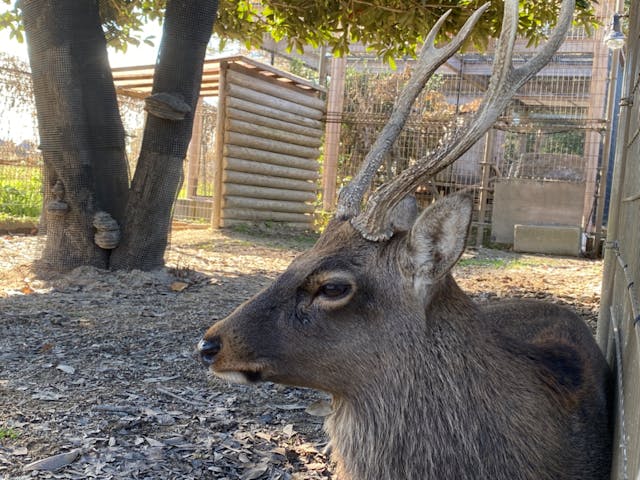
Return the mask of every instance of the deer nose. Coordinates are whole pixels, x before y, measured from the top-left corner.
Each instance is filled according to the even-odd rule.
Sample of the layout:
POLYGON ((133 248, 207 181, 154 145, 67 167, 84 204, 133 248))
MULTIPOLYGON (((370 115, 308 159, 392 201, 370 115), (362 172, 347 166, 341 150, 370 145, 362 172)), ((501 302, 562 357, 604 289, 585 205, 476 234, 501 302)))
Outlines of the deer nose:
POLYGON ((210 339, 202 338, 198 343, 197 348, 199 352, 201 360, 206 366, 211 366, 213 363, 218 352, 220 351, 221 345, 220 337, 217 336, 210 339))

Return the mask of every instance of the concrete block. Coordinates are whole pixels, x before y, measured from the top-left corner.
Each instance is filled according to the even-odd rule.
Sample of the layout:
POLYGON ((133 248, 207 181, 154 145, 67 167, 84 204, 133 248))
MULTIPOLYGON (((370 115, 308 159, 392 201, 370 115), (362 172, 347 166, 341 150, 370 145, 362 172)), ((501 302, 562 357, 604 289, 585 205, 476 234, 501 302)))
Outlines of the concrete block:
POLYGON ((514 251, 520 252, 549 254, 554 255, 579 256, 581 248, 581 228, 577 226, 557 225, 526 225, 518 224, 514 226, 514 251))
POLYGON ((528 225, 581 225, 582 221, 585 192, 585 182, 577 183, 554 181, 555 182, 520 179, 500 179, 495 182, 491 232, 493 242, 501 243, 514 244, 514 228, 515 224, 528 225))

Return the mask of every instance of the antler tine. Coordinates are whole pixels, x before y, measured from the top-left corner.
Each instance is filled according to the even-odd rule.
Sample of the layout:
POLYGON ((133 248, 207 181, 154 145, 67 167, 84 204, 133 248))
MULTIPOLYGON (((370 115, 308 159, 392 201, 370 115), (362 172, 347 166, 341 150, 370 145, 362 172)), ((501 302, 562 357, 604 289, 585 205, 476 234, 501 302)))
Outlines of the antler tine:
POLYGON ((425 177, 434 175, 451 164, 469 149, 494 123, 520 87, 545 66, 564 40, 572 19, 575 0, 563 0, 558 21, 547 42, 527 63, 517 69, 513 67, 512 60, 518 20, 518 0, 505 0, 502 32, 498 41, 490 83, 482 103, 472 120, 464 129, 460 129, 445 145, 428 157, 420 160, 389 182, 383 185, 369 198, 364 212, 350 220, 352 224, 366 239, 377 241, 388 239, 393 235, 390 216, 393 207, 408 194, 413 192, 425 177))
POLYGON ((452 10, 449 10, 443 14, 432 28, 427 36, 415 68, 409 80, 396 101, 389 120, 369 152, 366 156, 362 167, 354 178, 340 193, 335 218, 346 219, 356 216, 360 211, 360 206, 365 193, 370 187, 374 176, 405 124, 415 100, 435 71, 440 66, 456 53, 475 25, 482 14, 489 6, 488 1, 471 15, 456 36, 442 48, 435 48, 435 39, 441 27, 452 10))

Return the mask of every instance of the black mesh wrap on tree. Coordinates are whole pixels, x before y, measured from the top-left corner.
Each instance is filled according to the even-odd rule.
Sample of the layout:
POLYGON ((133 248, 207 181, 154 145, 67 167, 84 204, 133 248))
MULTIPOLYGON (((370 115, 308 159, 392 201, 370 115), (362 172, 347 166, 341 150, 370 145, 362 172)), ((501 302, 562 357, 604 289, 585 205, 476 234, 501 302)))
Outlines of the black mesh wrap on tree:
POLYGON ((119 114, 116 95, 107 56, 106 45, 96 1, 58 0, 22 0, 23 20, 28 43, 42 152, 45 165, 44 210, 47 238, 42 258, 38 264, 41 268, 58 272, 69 270, 80 265, 107 266, 108 252, 93 243, 93 215, 99 211, 106 211, 118 222, 123 220, 128 188, 128 169, 126 159, 123 125, 119 114))
POLYGON ((147 270, 162 267, 170 226, 172 208, 183 179, 183 163, 191 136, 194 113, 199 95, 206 47, 211 35, 217 10, 217 2, 210 0, 168 0, 160 50, 155 70, 152 95, 154 100, 147 100, 148 115, 140 154, 132 183, 127 206, 127 217, 123 227, 121 245, 113 251, 110 266, 115 269, 138 269, 147 270), (157 102, 164 103, 162 110, 173 110, 176 116, 168 115, 157 116, 157 102))

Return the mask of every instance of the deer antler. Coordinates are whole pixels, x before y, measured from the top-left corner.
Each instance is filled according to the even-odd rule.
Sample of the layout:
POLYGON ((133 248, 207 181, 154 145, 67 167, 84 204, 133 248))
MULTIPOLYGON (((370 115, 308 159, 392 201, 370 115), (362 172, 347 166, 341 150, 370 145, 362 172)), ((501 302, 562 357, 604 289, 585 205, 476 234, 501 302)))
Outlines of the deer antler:
POLYGON ((390 149, 403 128, 409 115, 413 103, 435 71, 445 62, 458 51, 464 41, 468 36, 482 14, 491 5, 487 2, 471 15, 456 36, 445 46, 441 48, 435 48, 435 39, 451 10, 446 11, 431 29, 422 48, 418 61, 407 83, 397 99, 389 120, 365 158, 363 165, 355 177, 340 193, 335 218, 345 219, 354 217, 359 213, 362 200, 366 191, 370 188, 372 179, 383 161, 386 154, 390 149))
POLYGON ((470 148, 494 123, 520 87, 546 65, 562 43, 572 20, 575 0, 563 0, 559 19, 548 40, 535 56, 519 68, 514 68, 512 60, 518 22, 518 0, 505 0, 502 29, 496 50, 492 73, 487 91, 481 105, 471 121, 464 129, 459 129, 448 142, 430 155, 405 170, 397 177, 382 186, 371 195, 363 212, 359 213, 360 203, 384 157, 397 137, 407 118, 412 104, 428 79, 436 69, 456 52, 487 5, 483 6, 470 17, 456 37, 445 47, 437 50, 433 44, 434 38, 448 11, 437 23, 429 34, 415 70, 407 85, 398 98, 390 119, 365 159, 365 163, 353 181, 341 192, 336 213, 337 218, 350 219, 353 226, 367 239, 377 241, 388 239, 393 235, 390 218, 391 209, 408 194, 414 191, 424 177, 433 175, 450 165, 470 148), (435 52, 438 58, 431 58, 435 52))

